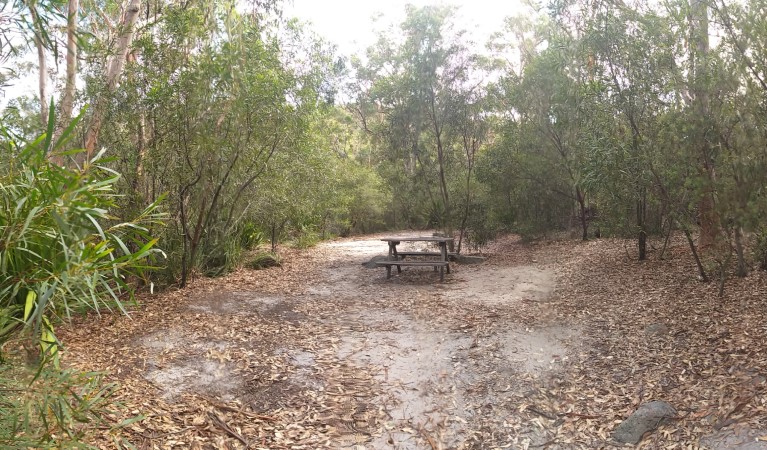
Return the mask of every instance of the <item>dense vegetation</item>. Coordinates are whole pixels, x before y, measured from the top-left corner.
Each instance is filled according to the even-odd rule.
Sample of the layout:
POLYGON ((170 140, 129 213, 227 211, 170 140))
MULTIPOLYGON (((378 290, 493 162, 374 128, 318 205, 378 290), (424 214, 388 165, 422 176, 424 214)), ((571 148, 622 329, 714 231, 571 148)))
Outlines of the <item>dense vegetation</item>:
POLYGON ((754 267, 767 268, 767 204, 764 200, 767 172, 767 5, 764 1, 674 0, 665 3, 556 0, 507 21, 488 47, 470 40, 454 7, 407 7, 405 21, 379 33, 377 42, 363 55, 341 55, 303 24, 283 17, 278 1, 234 2, 135 0, 95 3, 73 0, 13 0, 0 9, 1 90, 11 99, 2 112, 2 210, 0 217, 0 343, 5 361, 0 372, 0 389, 45 383, 36 393, 54 391, 65 408, 40 409, 35 419, 23 420, 24 401, 40 402, 40 395, 1 403, 0 444, 21 436, 18 446, 60 445, 66 437, 79 438, 77 421, 97 420, 85 398, 103 399, 101 388, 77 374, 59 377, 54 323, 86 308, 119 307, 135 287, 154 284, 185 286, 193 274, 218 275, 240 264, 247 251, 267 242, 309 245, 322 238, 387 229, 434 227, 459 236, 459 245, 481 246, 500 229, 534 238, 548 233, 577 230, 578 237, 630 236, 636 239, 636 258, 648 258, 648 239, 655 238, 662 258, 664 239, 676 231, 686 235, 702 281, 715 277, 722 287, 731 272, 743 277, 754 267), (15 82, 31 76, 40 80, 38 97, 10 97, 15 82), (72 397, 67 383, 88 387, 90 394, 72 397))

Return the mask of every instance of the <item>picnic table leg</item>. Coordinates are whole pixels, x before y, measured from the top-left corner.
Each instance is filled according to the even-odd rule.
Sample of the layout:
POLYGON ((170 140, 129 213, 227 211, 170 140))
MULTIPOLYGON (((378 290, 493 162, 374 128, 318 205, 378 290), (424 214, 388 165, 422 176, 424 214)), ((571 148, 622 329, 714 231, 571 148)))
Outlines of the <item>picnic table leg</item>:
POLYGON ((389 265, 386 266, 387 275, 387 279, 390 279, 391 277, 391 266, 389 265))
POLYGON ((398 273, 401 273, 401 267, 402 266, 398 265, 397 266, 398 273))
POLYGON ((401 243, 398 241, 391 241, 387 244, 389 244, 389 259, 392 260, 398 260, 399 256, 397 252, 397 245, 401 243))
POLYGON ((442 256, 442 260, 446 262, 448 262, 447 269, 447 273, 450 274, 450 270, 448 254, 447 249, 447 242, 440 242, 440 248, 442 256))
MULTIPOLYGON (((444 266, 440 266, 440 281, 443 282, 444 282, 444 266)), ((436 270, 436 267, 435 268, 436 270)))

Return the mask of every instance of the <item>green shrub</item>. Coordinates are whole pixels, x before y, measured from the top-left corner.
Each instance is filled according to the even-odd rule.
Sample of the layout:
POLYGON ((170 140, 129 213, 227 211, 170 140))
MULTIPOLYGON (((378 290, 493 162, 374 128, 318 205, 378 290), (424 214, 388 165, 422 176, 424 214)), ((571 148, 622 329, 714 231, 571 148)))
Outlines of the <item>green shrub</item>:
POLYGON ((241 232, 240 237, 242 249, 251 250, 261 245, 265 240, 263 232, 252 222, 244 225, 241 232))
POLYGON ((48 148, 57 153, 65 144, 76 123, 71 124, 55 143, 50 139, 55 118, 51 107, 48 132, 34 141, 26 141, 0 126, 0 139, 7 160, 0 176, 0 348, 3 352, 0 356, 0 448, 40 448, 83 447, 82 438, 108 402, 113 386, 102 386, 99 376, 59 368, 59 342, 54 333, 56 324, 86 310, 116 309, 125 312, 123 301, 132 299, 134 281, 142 279, 144 270, 157 250, 148 229, 161 223, 156 204, 152 204, 132 220, 124 221, 112 214, 117 196, 114 186, 120 175, 101 164, 103 154, 98 155, 82 167, 73 169, 56 165, 48 160, 48 148))
POLYGON ((57 370, 51 365, 35 369, 29 367, 23 361, 11 358, 0 364, 0 389, 4 393, 0 398, 0 448, 9 449, 50 448, 84 448, 96 426, 111 426, 103 418, 109 411, 117 385, 112 383, 105 384, 100 373, 83 373, 73 370, 57 370))
POLYGON ((760 270, 767 271, 767 227, 762 227, 757 230, 754 236, 753 256, 760 270))
POLYGON ((44 321, 70 317, 72 313, 87 309, 116 308, 123 310, 122 301, 132 296, 131 280, 141 276, 149 259, 157 250, 153 248, 157 240, 148 235, 148 227, 160 222, 156 204, 152 204, 132 221, 120 221, 110 213, 117 195, 113 187, 120 175, 100 164, 101 153, 81 169, 72 169, 51 163, 47 158, 46 149, 52 145, 46 135, 32 142, 19 142, 5 132, 7 154, 14 155, 0 178, 0 311, 9 316, 4 319, 9 325, 0 331, 0 343, 19 328, 32 329, 34 335, 41 336, 45 330, 44 321))
POLYGON ((295 228, 295 237, 292 243, 293 248, 306 249, 316 246, 321 240, 320 234, 317 230, 316 226, 302 224, 295 228))

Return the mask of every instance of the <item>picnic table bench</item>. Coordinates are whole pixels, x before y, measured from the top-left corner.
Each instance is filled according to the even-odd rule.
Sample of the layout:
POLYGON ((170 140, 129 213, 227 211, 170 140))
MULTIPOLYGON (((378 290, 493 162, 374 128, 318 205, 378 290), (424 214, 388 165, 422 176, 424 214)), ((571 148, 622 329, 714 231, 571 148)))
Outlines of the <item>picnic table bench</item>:
POLYGON ((388 242, 389 250, 389 259, 385 261, 377 261, 376 265, 380 267, 385 267, 387 271, 387 279, 391 278, 391 272, 392 266, 396 266, 398 273, 401 273, 403 266, 408 267, 433 267, 436 272, 439 268, 440 274, 440 280, 444 282, 444 272, 450 273, 449 257, 456 254, 447 251, 447 246, 448 242, 452 242, 453 238, 430 236, 428 237, 395 237, 383 238, 382 241, 388 242), (437 243, 440 248, 440 252, 425 252, 413 251, 401 252, 397 250, 397 246, 402 242, 426 242, 437 243), (438 259, 420 260, 415 260, 405 261, 405 258, 411 256, 438 257, 438 259))
MULTIPOLYGON (((406 252, 398 251, 397 256, 401 257, 402 260, 409 256, 417 256, 436 257, 441 256, 441 252, 434 252, 418 251, 406 252)), ((447 252, 448 258, 453 257, 458 254, 454 252, 447 252)))

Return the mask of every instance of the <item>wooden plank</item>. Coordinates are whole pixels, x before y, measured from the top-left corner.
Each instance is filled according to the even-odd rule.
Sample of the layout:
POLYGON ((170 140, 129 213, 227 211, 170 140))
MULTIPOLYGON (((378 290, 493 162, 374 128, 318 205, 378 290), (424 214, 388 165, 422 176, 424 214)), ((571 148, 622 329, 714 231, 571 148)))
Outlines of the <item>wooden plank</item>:
MULTIPOLYGON (((442 256, 441 252, 426 252, 422 251, 404 252, 399 252, 398 250, 397 255, 400 256, 442 256)), ((448 252, 448 256, 456 256, 457 254, 458 253, 452 252, 448 252)))
POLYGON ((440 237, 425 236, 421 237, 390 237, 382 238, 381 241, 389 242, 393 243, 408 242, 420 242, 418 241, 427 242, 440 242, 445 243, 454 241, 454 238, 450 237, 440 237))
POLYGON ((449 262, 445 261, 376 261, 375 264, 382 267, 389 266, 436 266, 434 267, 442 266, 444 267, 449 265, 449 262))
POLYGON ((449 262, 445 261, 406 261, 399 260, 395 261, 376 261, 375 264, 380 267, 385 267, 387 271, 387 279, 391 279, 391 267, 396 266, 399 274, 401 271, 401 266, 422 267, 434 267, 435 271, 439 268, 440 276, 440 281, 444 281, 445 268, 447 268, 447 273, 450 273, 449 262))

